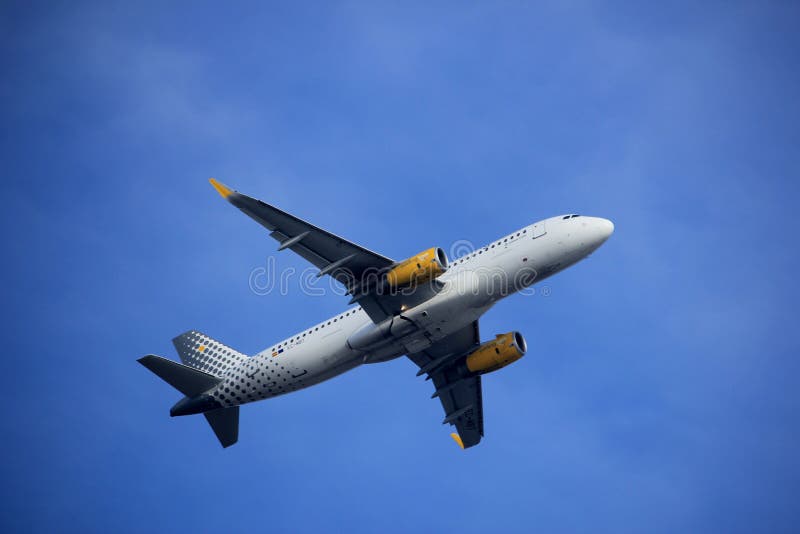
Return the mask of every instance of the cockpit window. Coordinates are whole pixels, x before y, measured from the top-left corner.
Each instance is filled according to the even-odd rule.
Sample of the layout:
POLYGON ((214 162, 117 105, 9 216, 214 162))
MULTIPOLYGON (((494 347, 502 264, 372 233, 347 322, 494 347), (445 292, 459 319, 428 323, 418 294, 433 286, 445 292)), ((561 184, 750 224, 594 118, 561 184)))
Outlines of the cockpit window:
POLYGON ((566 220, 571 218, 580 217, 580 215, 578 214, 571 214, 562 217, 563 220, 566 220))
POLYGON ((565 215, 567 216, 563 216, 562 219, 565 220, 569 219, 570 217, 570 215, 565 215))

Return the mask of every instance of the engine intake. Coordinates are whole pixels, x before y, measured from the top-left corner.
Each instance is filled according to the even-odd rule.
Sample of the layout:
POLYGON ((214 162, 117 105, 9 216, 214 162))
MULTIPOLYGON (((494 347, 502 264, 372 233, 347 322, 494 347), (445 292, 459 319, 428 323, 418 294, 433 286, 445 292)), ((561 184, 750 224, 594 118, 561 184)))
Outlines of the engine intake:
POLYGON ((402 287, 417 283, 425 282, 436 278, 445 272, 448 267, 448 260, 444 250, 438 247, 434 247, 420 253, 402 262, 390 270, 386 275, 386 280, 389 286, 393 288, 402 287))
POLYGON ((485 343, 467 356, 465 363, 468 371, 475 374, 483 374, 491 372, 506 366, 518 360, 526 353, 527 345, 525 340, 521 333, 515 331, 504 334, 497 335, 496 339, 485 343))

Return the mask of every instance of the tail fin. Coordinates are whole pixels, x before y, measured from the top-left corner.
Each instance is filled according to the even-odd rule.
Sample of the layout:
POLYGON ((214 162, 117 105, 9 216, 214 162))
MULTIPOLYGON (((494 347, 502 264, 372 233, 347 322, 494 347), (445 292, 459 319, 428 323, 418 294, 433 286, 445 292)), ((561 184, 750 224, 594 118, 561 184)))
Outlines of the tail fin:
POLYGON ((173 342, 182 362, 186 365, 217 376, 222 376, 225 370, 245 360, 247 356, 229 347, 198 331, 190 330, 174 338, 173 342))

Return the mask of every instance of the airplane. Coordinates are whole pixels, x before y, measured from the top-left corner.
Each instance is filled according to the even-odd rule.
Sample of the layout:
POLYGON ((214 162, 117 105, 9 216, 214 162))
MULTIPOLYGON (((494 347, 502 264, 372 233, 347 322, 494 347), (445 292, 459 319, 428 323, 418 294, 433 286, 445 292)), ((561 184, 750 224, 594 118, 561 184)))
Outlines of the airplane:
POLYGON ((434 385, 433 398, 439 398, 445 413, 443 423, 456 427, 451 436, 463 450, 478 444, 484 435, 481 377, 519 360, 527 352, 526 340, 518 330, 500 334, 481 344, 478 325, 479 318, 502 299, 543 280, 588 257, 609 238, 615 227, 609 219, 571 214, 560 215, 531 224, 450 262, 442 248, 433 247, 399 262, 366 249, 259 200, 240 193, 212 178, 210 182, 221 196, 264 227, 279 244, 278 250, 292 250, 319 269, 318 276, 331 276, 345 287, 354 307, 276 343, 250 357, 194 329, 172 339, 182 363, 151 354, 136 360, 184 395, 170 410, 171 417, 203 413, 223 448, 238 442, 239 406, 307 388, 364 364, 384 362, 406 355, 434 385))

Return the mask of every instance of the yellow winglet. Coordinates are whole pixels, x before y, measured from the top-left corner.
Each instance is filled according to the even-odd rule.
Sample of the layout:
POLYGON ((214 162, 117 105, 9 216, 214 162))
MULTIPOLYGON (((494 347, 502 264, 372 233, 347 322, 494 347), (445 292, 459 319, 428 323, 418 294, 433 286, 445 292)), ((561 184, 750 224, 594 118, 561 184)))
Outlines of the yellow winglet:
POLYGON ((211 184, 223 198, 227 199, 231 195, 235 192, 228 187, 213 178, 209 180, 211 184))
POLYGON ((453 439, 459 446, 461 449, 465 449, 464 448, 463 442, 459 434, 455 433, 451 433, 450 435, 453 439))

